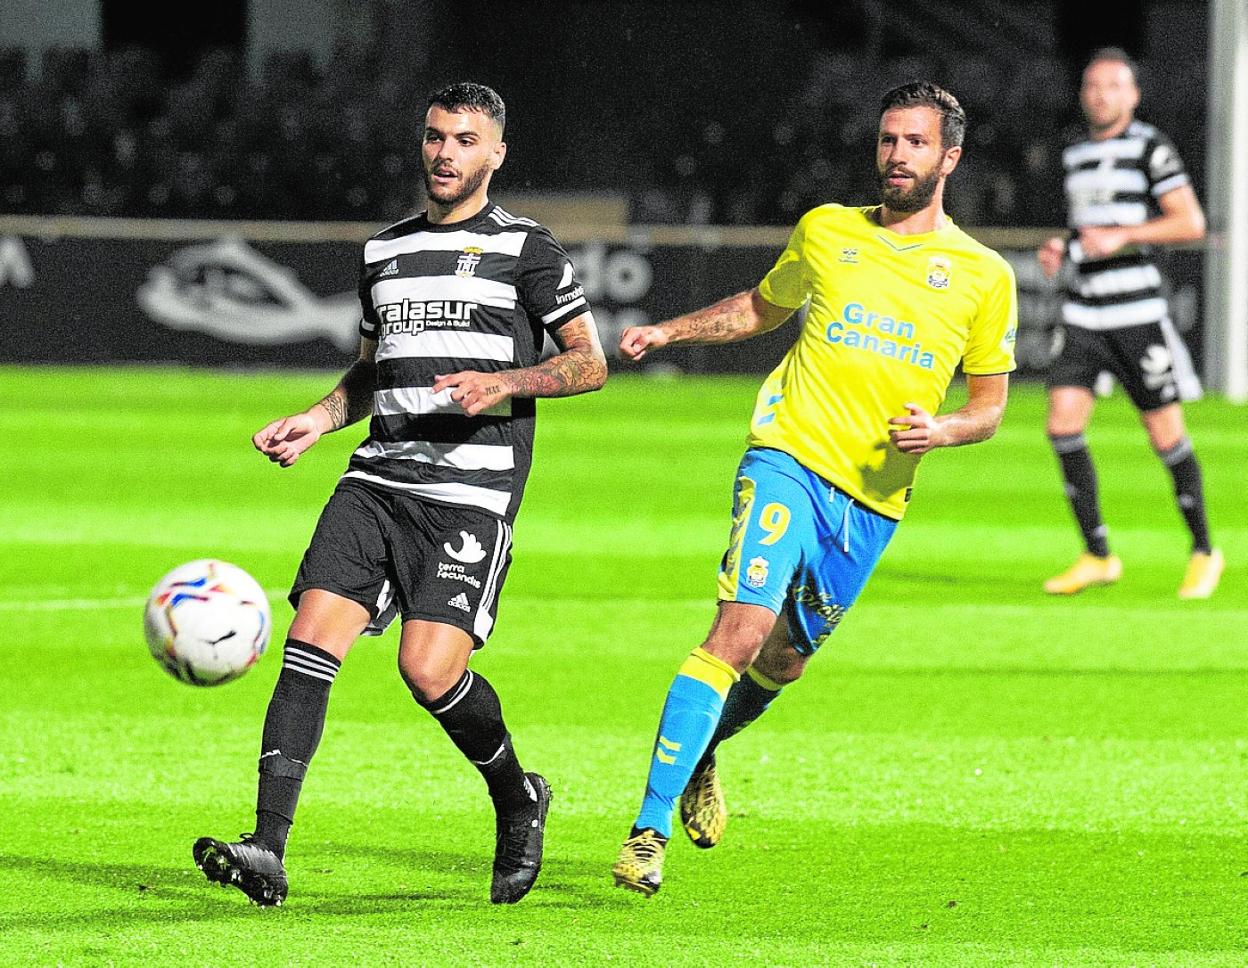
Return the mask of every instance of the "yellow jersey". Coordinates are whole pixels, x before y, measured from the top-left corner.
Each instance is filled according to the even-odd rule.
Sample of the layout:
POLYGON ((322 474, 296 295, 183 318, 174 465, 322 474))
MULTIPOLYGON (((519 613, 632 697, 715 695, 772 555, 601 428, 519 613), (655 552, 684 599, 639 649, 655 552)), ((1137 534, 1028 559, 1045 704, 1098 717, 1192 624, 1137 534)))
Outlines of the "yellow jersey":
POLYGON ((807 213, 798 223, 783 253, 757 288, 767 303, 793 310, 810 303, 799 338, 759 390, 748 438, 750 445, 783 451, 866 506, 893 519, 903 517, 920 457, 902 453, 890 441, 889 417, 905 415, 909 401, 934 414, 939 410, 959 361, 967 375, 1003 374, 1013 370, 1017 317, 1016 285, 1011 267, 999 254, 971 238, 949 220, 938 231, 904 236, 876 223, 877 206, 860 208, 826 204, 807 213))

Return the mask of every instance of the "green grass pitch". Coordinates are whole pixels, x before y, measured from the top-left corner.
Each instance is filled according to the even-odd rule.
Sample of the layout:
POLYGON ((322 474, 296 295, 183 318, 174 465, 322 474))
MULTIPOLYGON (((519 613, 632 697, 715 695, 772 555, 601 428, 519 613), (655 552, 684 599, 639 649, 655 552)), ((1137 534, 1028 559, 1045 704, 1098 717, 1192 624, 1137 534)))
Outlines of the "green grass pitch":
POLYGON ((756 726, 724 746, 721 759, 732 816, 723 845, 703 853, 677 835, 669 851, 664 890, 651 901, 613 888, 608 871, 637 806, 660 704, 680 659, 699 642, 713 614, 714 571, 727 536, 731 484, 756 380, 616 378, 600 395, 541 404, 536 458, 495 637, 473 663, 496 684, 524 764, 549 776, 555 791, 543 877, 521 906, 498 909, 487 902, 493 819, 481 780, 407 694, 395 670, 396 635, 360 642, 341 672, 288 852, 291 894, 282 910, 261 910, 206 881, 191 865, 191 841, 251 829, 259 732, 290 612, 282 599, 322 504, 360 435, 354 429, 327 439, 291 470, 276 469, 251 450, 248 438, 267 419, 306 405, 333 384, 331 374, 261 375, 164 370, 0 368, 0 961, 6 964, 333 965, 777 964, 782 965, 1244 965, 1247 960, 1248 570, 1244 411, 1211 399, 1188 410, 1205 473, 1215 537, 1231 563, 1218 596, 1207 603, 1176 600, 1187 544, 1164 471, 1122 398, 1101 402, 1091 435, 1113 540, 1127 567, 1121 584, 1070 600, 1045 599, 1039 584, 1078 550, 1044 433, 1042 392, 1019 386, 995 441, 926 458, 912 509, 861 600, 806 674, 756 726), (217 689, 193 689, 169 679, 145 652, 140 605, 154 580, 178 562, 219 556, 248 568, 273 594, 277 642, 247 678, 217 689))

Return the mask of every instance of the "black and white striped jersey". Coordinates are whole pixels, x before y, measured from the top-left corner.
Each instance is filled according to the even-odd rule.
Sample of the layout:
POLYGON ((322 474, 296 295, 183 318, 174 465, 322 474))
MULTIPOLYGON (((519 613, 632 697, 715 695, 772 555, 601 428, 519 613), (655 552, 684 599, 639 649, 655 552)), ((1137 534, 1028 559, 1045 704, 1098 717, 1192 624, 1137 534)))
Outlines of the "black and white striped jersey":
MULTIPOLYGON (((1076 232, 1083 227, 1138 225, 1156 216, 1158 198, 1190 181, 1176 147, 1155 126, 1134 120, 1122 134, 1105 140, 1083 140, 1066 148, 1063 154, 1069 227, 1076 232)), ((1076 270, 1063 311, 1064 323, 1088 329, 1110 329, 1168 320, 1167 304, 1161 293, 1161 275, 1146 249, 1125 250, 1103 260, 1086 260, 1076 236, 1072 237, 1067 250, 1076 270)))
POLYGON ((530 466, 535 422, 535 400, 514 398, 475 417, 467 416, 446 390, 434 394, 435 376, 470 370, 489 373, 538 363, 545 329, 552 331, 589 309, 568 255, 545 227, 488 203, 481 213, 465 221, 432 225, 423 213, 387 228, 365 243, 359 288, 362 310, 361 335, 377 341, 377 379, 369 436, 353 454, 344 477, 368 481, 437 502, 476 507, 510 521, 515 517, 530 466))

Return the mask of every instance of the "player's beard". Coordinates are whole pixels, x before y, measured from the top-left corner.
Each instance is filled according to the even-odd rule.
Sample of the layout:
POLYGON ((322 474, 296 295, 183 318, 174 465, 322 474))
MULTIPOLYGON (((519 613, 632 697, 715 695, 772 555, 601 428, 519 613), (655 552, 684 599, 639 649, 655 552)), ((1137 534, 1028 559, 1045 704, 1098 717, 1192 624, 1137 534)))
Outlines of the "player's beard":
POLYGON ((427 194, 431 199, 441 205, 451 207, 473 194, 478 189, 488 176, 490 171, 488 164, 483 164, 466 175, 462 175, 458 191, 452 190, 445 192, 441 195, 435 193, 430 169, 422 166, 422 174, 427 194))
POLYGON ((1110 130, 1119 125, 1127 111, 1120 109, 1107 109, 1097 114, 1085 108, 1084 113, 1089 130, 1095 134, 1110 130))
POLYGON ((940 171, 937 165, 926 175, 915 174, 909 187, 897 187, 887 184, 888 170, 879 172, 880 193, 883 204, 891 211, 901 213, 911 213, 921 211, 931 202, 940 180, 940 171))

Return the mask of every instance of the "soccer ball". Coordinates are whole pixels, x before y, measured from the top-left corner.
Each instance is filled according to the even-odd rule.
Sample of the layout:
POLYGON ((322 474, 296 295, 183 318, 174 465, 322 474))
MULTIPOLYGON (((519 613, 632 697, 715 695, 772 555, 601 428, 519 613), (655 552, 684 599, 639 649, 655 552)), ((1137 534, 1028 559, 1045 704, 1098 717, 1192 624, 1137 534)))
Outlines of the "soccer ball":
POLYGON ((151 654, 173 678, 197 686, 213 686, 236 679, 254 665, 267 647, 272 622, 267 597, 256 581, 241 568, 219 560, 201 559, 179 566, 159 580, 146 602, 144 630, 151 654))

